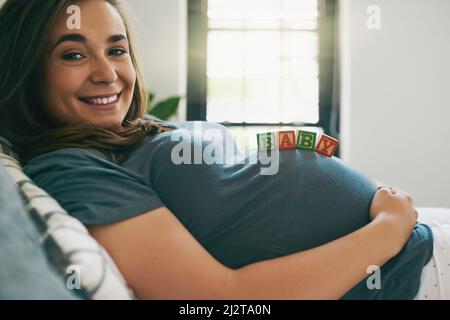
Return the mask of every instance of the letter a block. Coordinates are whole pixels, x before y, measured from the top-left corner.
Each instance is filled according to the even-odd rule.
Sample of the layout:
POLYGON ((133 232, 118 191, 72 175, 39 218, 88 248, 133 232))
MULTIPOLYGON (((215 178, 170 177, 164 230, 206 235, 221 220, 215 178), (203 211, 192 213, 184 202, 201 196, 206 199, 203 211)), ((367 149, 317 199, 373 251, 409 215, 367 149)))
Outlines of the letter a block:
POLYGON ((315 150, 317 152, 326 156, 331 157, 332 157, 338 146, 339 142, 339 141, 325 134, 322 134, 322 135, 315 150))
POLYGON ((295 137, 295 131, 281 131, 279 132, 278 133, 279 149, 282 150, 290 149, 294 149, 296 148, 295 137))
POLYGON ((268 150, 275 149, 275 145, 276 141, 275 137, 275 133, 271 132, 267 133, 257 134, 258 146, 258 150, 268 150))
POLYGON ((300 130, 298 131, 297 148, 301 149, 313 151, 315 150, 315 146, 317 133, 316 132, 312 132, 300 130))

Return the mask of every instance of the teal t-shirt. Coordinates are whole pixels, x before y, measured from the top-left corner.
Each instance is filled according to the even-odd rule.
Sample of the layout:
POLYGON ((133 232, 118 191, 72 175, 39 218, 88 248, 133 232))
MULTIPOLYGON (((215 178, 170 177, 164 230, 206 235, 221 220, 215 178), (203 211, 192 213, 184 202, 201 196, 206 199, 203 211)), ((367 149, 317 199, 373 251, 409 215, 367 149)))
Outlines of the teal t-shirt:
MULTIPOLYGON (((66 148, 38 156, 28 162, 24 170, 36 183, 48 192, 71 214, 85 224, 107 224, 124 220, 163 206, 169 208, 190 232, 218 261, 231 268, 238 268, 248 264, 312 248, 339 238, 360 228, 370 222, 369 210, 376 188, 371 180, 336 157, 329 158, 314 152, 301 150, 274 150, 270 152, 271 166, 279 168, 274 175, 262 174, 269 165, 261 160, 261 153, 256 150, 246 154, 236 149, 231 136, 224 126, 215 123, 187 121, 175 124, 176 130, 147 137, 120 166, 112 163, 100 151, 89 148, 66 148), (213 158, 206 163, 205 154, 213 158)), ((431 258, 433 241, 431 231, 427 225, 417 224, 408 242, 400 253, 381 268, 381 289, 368 289, 365 279, 346 294, 343 299, 413 299, 418 291, 423 267, 431 258)))

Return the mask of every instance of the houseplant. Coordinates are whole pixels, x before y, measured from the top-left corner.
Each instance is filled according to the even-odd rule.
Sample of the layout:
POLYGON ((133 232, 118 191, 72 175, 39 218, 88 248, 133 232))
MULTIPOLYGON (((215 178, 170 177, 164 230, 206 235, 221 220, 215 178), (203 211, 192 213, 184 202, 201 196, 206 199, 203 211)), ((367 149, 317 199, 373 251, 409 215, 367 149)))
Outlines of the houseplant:
POLYGON ((148 104, 147 113, 156 117, 163 120, 167 120, 176 113, 182 96, 173 96, 159 102, 155 102, 155 93, 149 91, 148 96, 148 104))

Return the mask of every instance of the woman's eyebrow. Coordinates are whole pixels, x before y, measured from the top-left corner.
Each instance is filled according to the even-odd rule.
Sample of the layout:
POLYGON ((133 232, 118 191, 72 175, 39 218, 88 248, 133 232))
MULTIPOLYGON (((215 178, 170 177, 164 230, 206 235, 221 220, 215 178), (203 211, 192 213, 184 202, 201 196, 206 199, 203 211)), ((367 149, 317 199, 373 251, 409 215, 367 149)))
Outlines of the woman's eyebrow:
MULTIPOLYGON (((79 34, 66 34, 61 36, 58 40, 53 46, 51 50, 52 51, 59 45, 64 42, 68 41, 79 42, 86 44, 87 40, 83 35, 79 34)), ((123 40, 128 40, 126 36, 122 34, 111 35, 107 40, 107 43, 112 43, 117 42, 123 40)))
POLYGON ((59 45, 64 42, 69 41, 76 42, 87 43, 87 40, 83 35, 79 34, 65 34, 64 36, 63 34, 53 46, 51 50, 52 51, 59 45))
POLYGON ((119 41, 124 40, 128 40, 126 36, 122 34, 117 34, 115 35, 114 35, 108 38, 107 42, 110 43, 118 42, 119 41))

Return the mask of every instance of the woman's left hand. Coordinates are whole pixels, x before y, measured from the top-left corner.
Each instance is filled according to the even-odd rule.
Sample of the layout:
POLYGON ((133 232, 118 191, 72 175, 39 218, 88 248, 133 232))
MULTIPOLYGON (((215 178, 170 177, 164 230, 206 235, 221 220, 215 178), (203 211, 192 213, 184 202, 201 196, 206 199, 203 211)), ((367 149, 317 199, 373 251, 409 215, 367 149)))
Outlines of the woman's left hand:
POLYGON ((383 187, 387 187, 389 188, 390 186, 382 182, 375 180, 374 179, 375 186, 376 184, 377 189, 379 189, 383 187))
POLYGON ((384 187, 389 189, 395 194, 399 192, 400 190, 401 189, 395 186, 391 186, 379 181, 375 180, 372 179, 377 188, 377 190, 379 190, 384 187))

